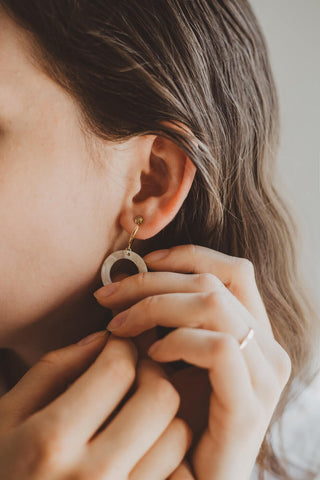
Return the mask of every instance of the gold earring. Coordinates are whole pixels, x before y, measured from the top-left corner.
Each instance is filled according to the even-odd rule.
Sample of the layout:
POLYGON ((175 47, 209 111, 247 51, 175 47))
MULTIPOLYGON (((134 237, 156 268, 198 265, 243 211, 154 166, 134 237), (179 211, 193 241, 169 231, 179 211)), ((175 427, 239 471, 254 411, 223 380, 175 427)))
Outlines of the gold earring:
POLYGON ((107 284, 112 283, 111 275, 111 271, 114 266, 118 261, 123 260, 127 260, 132 261, 139 273, 148 271, 147 267, 144 261, 141 256, 136 253, 132 251, 131 247, 135 236, 139 228, 142 224, 144 222, 144 218, 140 215, 134 219, 136 225, 129 238, 128 245, 124 250, 115 251, 108 256, 104 261, 101 270, 101 277, 103 285, 107 284))

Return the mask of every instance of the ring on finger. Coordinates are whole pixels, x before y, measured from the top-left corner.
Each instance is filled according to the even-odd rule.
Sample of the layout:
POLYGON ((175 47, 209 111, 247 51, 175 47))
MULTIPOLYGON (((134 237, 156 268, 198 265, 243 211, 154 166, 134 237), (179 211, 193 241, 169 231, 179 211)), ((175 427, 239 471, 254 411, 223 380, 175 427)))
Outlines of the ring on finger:
POLYGON ((240 341, 239 346, 240 349, 243 350, 254 336, 255 334, 254 329, 250 327, 248 332, 246 336, 240 341))

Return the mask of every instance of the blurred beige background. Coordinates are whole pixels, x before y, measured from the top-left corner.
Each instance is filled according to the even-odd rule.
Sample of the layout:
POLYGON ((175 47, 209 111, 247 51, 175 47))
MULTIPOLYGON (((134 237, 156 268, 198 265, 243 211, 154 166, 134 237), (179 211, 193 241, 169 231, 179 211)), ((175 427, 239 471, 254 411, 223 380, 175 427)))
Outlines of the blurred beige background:
POLYGON ((319 60, 320 40, 320 0, 249 0, 264 32, 269 49, 271 62, 279 94, 282 128, 282 137, 278 160, 279 171, 302 232, 301 268, 320 306, 320 155, 320 122, 319 118, 320 108, 320 64, 319 60))

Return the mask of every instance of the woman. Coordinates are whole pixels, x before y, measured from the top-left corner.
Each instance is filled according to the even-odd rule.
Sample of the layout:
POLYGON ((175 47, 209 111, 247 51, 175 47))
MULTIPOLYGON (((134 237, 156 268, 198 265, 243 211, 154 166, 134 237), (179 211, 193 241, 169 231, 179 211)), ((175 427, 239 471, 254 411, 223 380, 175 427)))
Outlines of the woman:
POLYGON ((272 424, 281 416, 295 380, 306 379, 313 354, 314 318, 297 278, 293 240, 294 224, 275 186, 274 168, 279 132, 277 96, 263 35, 247 1, 180 0, 88 2, 84 1, 0 0, 0 117, 1 139, 0 189, 1 243, 1 332, 3 395, 0 400, 0 473, 4 479, 152 479, 248 479, 256 462, 261 469, 289 478, 273 453, 268 436, 272 424), (112 252, 125 249, 138 217, 140 221, 133 250, 144 257, 148 270, 101 287, 101 267, 112 252), (152 353, 149 347, 165 336, 152 353), (108 338, 105 325, 113 334, 108 338))

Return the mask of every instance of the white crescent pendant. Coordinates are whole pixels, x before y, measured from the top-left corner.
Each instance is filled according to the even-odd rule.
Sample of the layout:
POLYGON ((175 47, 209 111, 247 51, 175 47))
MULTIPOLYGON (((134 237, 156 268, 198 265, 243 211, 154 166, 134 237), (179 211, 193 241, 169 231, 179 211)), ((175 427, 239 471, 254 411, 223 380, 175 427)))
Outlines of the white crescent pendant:
POLYGON ((110 254, 105 260, 101 268, 101 277, 103 285, 106 285, 113 282, 112 281, 110 274, 112 268, 115 263, 120 260, 125 259, 133 262, 137 268, 139 273, 148 271, 147 267, 144 261, 141 256, 134 252, 130 250, 119 250, 121 251, 116 251, 110 254))

